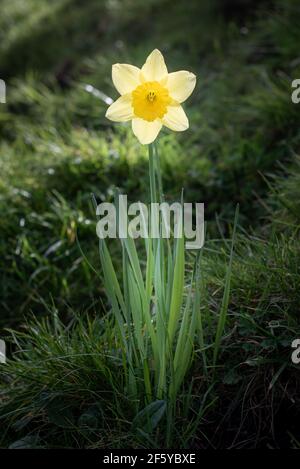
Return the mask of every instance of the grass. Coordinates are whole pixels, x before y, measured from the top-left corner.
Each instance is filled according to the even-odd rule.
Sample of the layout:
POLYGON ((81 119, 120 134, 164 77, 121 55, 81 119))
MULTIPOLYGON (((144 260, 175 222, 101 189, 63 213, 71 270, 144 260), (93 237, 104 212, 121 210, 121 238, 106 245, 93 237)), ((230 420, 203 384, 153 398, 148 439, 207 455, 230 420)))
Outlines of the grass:
MULTIPOLYGON (((135 200, 145 200, 148 191, 147 154, 137 143, 127 126, 112 126, 104 117, 108 99, 117 97, 109 79, 111 63, 127 61, 141 65, 145 54, 158 44, 166 54, 172 70, 183 68, 196 72, 199 84, 187 107, 192 128, 181 136, 165 132, 159 142, 166 200, 179 200, 182 186, 187 200, 206 201, 207 239, 202 253, 201 316, 194 342, 192 366, 177 398, 172 446, 184 448, 299 447, 299 370, 290 360, 292 340, 300 336, 298 311, 300 286, 299 258, 300 182, 298 107, 290 102, 291 80, 299 77, 299 8, 295 0, 277 1, 254 10, 252 4, 229 14, 217 1, 209 8, 192 0, 189 12, 182 2, 127 2, 120 18, 120 2, 86 2, 84 7, 74 0, 55 3, 13 0, 2 10, 0 47, 1 77, 8 80, 8 105, 0 105, 0 222, 2 233, 0 240, 1 335, 10 343, 10 358, 0 377, 0 419, 6 430, 1 436, 1 446, 42 447, 164 447, 167 430, 161 407, 151 408, 146 417, 128 395, 113 333, 112 315, 105 297, 95 234, 96 221, 90 194, 94 193, 98 200, 112 200, 115 185, 135 200), (232 256, 233 222, 237 203, 240 211, 232 256), (144 421, 155 422, 150 429, 144 421), (99 274, 90 269, 86 258, 99 274)), ((111 254, 120 277, 121 269, 117 249, 111 254)))

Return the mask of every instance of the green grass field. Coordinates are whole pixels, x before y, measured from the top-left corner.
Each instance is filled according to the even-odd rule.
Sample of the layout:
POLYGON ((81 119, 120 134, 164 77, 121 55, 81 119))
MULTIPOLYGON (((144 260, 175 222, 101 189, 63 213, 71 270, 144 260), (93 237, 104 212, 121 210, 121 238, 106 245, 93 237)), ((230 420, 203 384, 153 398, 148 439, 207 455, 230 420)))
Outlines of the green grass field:
MULTIPOLYGON (((0 367, 0 447, 45 448, 165 448, 167 443, 174 448, 300 448, 300 368, 291 361, 293 339, 300 338, 300 236, 300 106, 291 102, 291 81, 300 77, 300 5, 296 0, 252 1, 190 1, 188 10, 184 1, 100 0, 38 0, 0 0, 0 77, 7 82, 7 104, 0 104, 0 306, 0 337, 7 341, 8 361, 0 367), (148 200, 148 151, 137 142, 129 125, 114 125, 104 117, 108 102, 118 96, 111 82, 111 65, 117 61, 142 65, 145 58, 156 46, 163 51, 171 70, 189 69, 197 75, 197 87, 185 107, 190 119, 190 130, 181 134, 164 131, 158 139, 166 200, 179 200, 182 186, 187 200, 205 202, 206 240, 202 253, 201 308, 202 326, 193 339, 193 362, 177 399, 171 440, 166 439, 167 425, 164 417, 141 431, 141 416, 126 391, 123 369, 116 356, 110 305, 106 299, 96 237, 96 220, 91 193, 99 200, 112 200, 115 186, 135 200, 148 200), (217 361, 214 360, 216 330, 221 313, 225 319, 217 361), (237 204, 239 211, 232 260, 230 253, 237 204), (226 287, 229 294, 228 304, 223 305, 226 287)), ((121 276, 122 265, 117 249, 112 246, 116 269, 121 276)))

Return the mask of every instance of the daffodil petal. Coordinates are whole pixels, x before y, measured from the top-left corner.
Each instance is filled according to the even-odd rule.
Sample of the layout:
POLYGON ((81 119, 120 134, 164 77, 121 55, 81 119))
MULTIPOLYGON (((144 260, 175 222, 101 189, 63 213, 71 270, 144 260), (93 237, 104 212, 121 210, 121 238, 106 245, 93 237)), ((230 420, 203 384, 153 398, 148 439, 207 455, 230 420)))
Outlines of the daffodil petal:
POLYGON ((196 77, 194 74, 187 71, 177 71, 179 72, 170 73, 168 76, 167 86, 169 93, 172 98, 180 103, 186 100, 194 90, 196 83, 196 77))
POLYGON ((140 83, 140 76, 141 70, 137 67, 132 65, 126 64, 121 64, 117 63, 112 66, 112 80, 116 89, 121 95, 129 93, 133 91, 140 83))
POLYGON ((110 119, 111 121, 120 122, 124 122, 130 120, 134 117, 133 110, 131 103, 132 102, 131 95, 132 94, 128 94, 120 97, 112 104, 109 107, 106 112, 106 118, 110 119))
POLYGON ((163 79, 167 76, 168 72, 163 56, 159 50, 155 49, 148 57, 146 61, 141 70, 143 76, 146 81, 159 81, 163 79))
POLYGON ((165 115, 162 120, 163 125, 174 131, 183 131, 189 128, 189 122, 187 117, 181 105, 178 106, 169 106, 168 109, 167 113, 165 115))
POLYGON ((134 118, 132 121, 132 128, 133 132, 140 142, 142 144, 149 144, 153 142, 156 138, 158 134, 162 127, 162 123, 159 119, 150 122, 140 118, 134 118))

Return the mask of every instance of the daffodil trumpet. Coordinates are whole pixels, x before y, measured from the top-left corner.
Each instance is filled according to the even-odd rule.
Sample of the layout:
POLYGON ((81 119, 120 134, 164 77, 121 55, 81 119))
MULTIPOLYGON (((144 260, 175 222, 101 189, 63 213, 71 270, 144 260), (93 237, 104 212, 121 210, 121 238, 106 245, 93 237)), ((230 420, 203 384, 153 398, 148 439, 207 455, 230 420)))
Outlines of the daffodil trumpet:
POLYGON ((131 121, 133 132, 141 144, 149 144, 154 142, 163 126, 175 131, 183 131, 188 129, 189 122, 181 104, 189 97, 195 88, 196 76, 192 73, 185 70, 169 73, 162 54, 156 48, 148 57, 141 69, 133 65, 115 63, 112 68, 112 80, 116 89, 121 95, 114 103, 110 105, 105 116, 112 121, 119 122, 131 121))

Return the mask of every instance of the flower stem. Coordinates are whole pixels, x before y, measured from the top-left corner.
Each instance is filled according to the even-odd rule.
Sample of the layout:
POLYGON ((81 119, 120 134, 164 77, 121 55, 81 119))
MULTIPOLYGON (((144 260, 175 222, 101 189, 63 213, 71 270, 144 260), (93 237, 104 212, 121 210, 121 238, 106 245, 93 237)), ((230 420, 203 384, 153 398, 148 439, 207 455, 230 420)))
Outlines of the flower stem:
POLYGON ((158 184, 159 196, 159 201, 162 202, 164 198, 163 192, 162 179, 161 175, 160 160, 157 145, 156 143, 153 143, 154 149, 154 154, 155 164, 157 175, 158 184))
POLYGON ((149 146, 149 166, 150 186, 150 192, 151 198, 150 202, 152 203, 156 203, 157 201, 156 177, 155 172, 155 154, 154 144, 152 142, 149 146))

